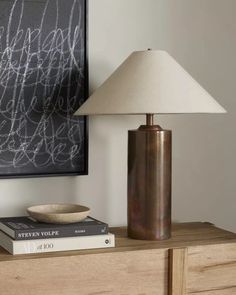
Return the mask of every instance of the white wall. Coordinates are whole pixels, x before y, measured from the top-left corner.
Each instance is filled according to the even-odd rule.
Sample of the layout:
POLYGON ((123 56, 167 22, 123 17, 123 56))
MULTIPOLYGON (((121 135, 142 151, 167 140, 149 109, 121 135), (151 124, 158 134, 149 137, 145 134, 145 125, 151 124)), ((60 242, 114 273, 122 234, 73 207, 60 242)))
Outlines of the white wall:
MULTIPOLYGON (((173 129, 173 216, 175 220, 207 220, 223 227, 236 230, 235 211, 236 207, 234 195, 235 187, 234 175, 236 142, 232 128, 235 124, 235 102, 234 98, 235 88, 235 64, 234 55, 236 44, 236 21, 233 14, 236 8, 234 1, 200 0, 90 0, 89 11, 89 53, 91 90, 99 86, 126 57, 134 50, 150 48, 167 48, 178 61, 230 111, 228 115, 181 115, 156 117, 156 121, 164 127, 173 129)), ((90 117, 90 131, 89 176, 49 178, 0 180, 0 215, 4 216, 23 213, 26 207, 32 204, 57 201, 80 202, 91 207, 94 215, 114 225, 126 224, 126 192, 127 130, 138 127, 144 121, 143 117, 116 116, 90 117)))
POLYGON ((225 115, 212 115, 178 116, 171 118, 169 124, 173 125, 174 137, 174 150, 173 197, 174 217, 179 220, 208 220, 221 226, 236 231, 236 200, 235 196, 236 188, 235 174, 236 160, 236 136, 234 129, 236 122, 236 80, 236 20, 235 16, 236 6, 236 0, 165 0, 163 24, 165 34, 161 43, 229 112, 225 115))

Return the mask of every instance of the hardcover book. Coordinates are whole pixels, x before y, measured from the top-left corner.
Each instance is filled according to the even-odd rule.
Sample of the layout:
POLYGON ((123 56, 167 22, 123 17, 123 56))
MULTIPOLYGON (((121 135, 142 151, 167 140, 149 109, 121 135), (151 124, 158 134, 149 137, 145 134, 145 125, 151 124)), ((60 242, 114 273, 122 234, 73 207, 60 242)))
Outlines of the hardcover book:
POLYGON ((115 247, 115 239, 114 234, 109 233, 104 235, 85 236, 77 237, 70 237, 57 239, 57 238, 44 239, 30 240, 22 240, 20 241, 14 240, 0 230, 0 246, 2 247, 10 253, 14 255, 19 254, 42 253, 47 252, 66 251, 87 249, 106 248, 115 247))
POLYGON ((24 240, 45 239, 56 238, 71 237, 80 236, 99 235, 103 235, 108 233, 108 225, 105 223, 95 219, 91 217, 88 217, 84 220, 76 223, 63 225, 53 224, 38 222, 32 218, 27 216, 21 217, 12 217, 0 218, 0 230, 7 234, 12 238, 16 240, 24 240))

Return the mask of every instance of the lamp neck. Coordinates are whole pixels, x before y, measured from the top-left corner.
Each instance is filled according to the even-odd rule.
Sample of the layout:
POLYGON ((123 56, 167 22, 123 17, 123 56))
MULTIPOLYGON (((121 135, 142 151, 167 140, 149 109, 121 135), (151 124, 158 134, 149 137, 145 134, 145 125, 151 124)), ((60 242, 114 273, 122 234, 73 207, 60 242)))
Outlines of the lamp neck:
POLYGON ((146 125, 149 126, 153 126, 154 124, 154 114, 146 114, 146 125))
POLYGON ((158 125, 154 125, 154 114, 146 114, 146 125, 141 125, 138 129, 138 130, 145 131, 162 131, 163 129, 158 125))

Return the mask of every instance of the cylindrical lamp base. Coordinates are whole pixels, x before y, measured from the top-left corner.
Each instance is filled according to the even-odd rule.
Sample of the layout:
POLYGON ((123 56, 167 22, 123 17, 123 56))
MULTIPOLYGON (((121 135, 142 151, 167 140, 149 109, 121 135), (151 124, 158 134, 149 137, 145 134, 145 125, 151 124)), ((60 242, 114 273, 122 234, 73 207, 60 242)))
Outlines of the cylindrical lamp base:
POLYGON ((145 125, 136 130, 130 130, 128 133, 128 236, 135 239, 154 240, 161 240, 170 238, 171 234, 171 130, 163 130, 160 126, 152 125, 149 126, 145 125))

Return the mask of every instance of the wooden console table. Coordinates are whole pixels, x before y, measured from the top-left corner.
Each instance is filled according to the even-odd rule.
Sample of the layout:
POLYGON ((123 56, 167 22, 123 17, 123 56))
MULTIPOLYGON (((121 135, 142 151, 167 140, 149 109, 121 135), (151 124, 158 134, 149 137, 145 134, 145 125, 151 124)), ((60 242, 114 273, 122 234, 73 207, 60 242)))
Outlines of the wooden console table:
POLYGON ((159 242, 132 240, 127 238, 125 228, 114 228, 110 230, 116 234, 116 248, 99 250, 92 250, 30 255, 12 256, 0 248, 0 295, 104 295, 108 294, 121 295, 185 295, 189 294, 204 295, 221 295, 236 294, 236 234, 219 229, 208 223, 183 223, 173 225, 173 231, 171 240, 159 242))

